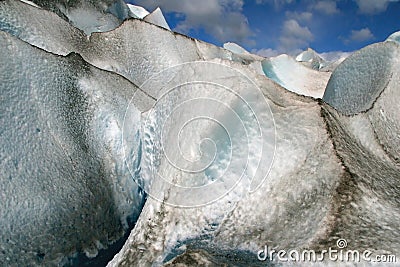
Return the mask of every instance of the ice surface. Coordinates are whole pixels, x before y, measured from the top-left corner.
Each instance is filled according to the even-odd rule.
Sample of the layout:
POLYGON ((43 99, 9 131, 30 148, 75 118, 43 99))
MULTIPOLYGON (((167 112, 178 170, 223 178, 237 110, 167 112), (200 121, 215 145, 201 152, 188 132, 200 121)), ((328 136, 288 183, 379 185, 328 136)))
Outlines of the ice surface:
POLYGON ((66 55, 72 52, 78 52, 77 46, 78 47, 86 42, 86 38, 83 33, 55 14, 44 9, 39 9, 19 1, 8 0, 0 2, 0 29, 13 35, 33 45, 59 55, 66 55))
MULTIPOLYGON (((267 178, 260 189, 251 194, 245 192, 248 182, 245 176, 236 187, 221 199, 206 206, 189 209, 175 208, 150 199, 146 203, 137 226, 132 232, 124 248, 109 266, 139 266, 151 264, 159 265, 174 260, 177 255, 194 251, 205 251, 209 259, 223 255, 233 255, 246 265, 250 265, 256 262, 255 253, 267 243, 295 249, 306 243, 311 247, 317 246, 319 238, 323 238, 323 233, 329 223, 331 202, 325 195, 331 195, 344 172, 336 156, 322 117, 320 107, 317 102, 288 93, 265 77, 259 76, 236 63, 220 62, 247 74, 260 87, 272 110, 276 129, 276 147, 274 162, 267 178), (306 222, 300 224, 298 218, 311 218, 306 222)), ((256 88, 243 87, 244 82, 237 82, 229 72, 225 74, 225 68, 221 66, 205 74, 215 76, 212 80, 229 84, 229 88, 236 92, 256 93, 256 88)), ((262 108, 259 101, 255 109, 257 116, 265 119, 259 122, 267 129, 273 127, 268 119, 268 109, 262 108)), ((263 139, 253 139, 252 144, 271 144, 269 149, 275 150, 270 135, 263 135, 263 139)), ((231 163, 235 163, 235 157, 246 158, 246 146, 239 150, 233 150, 231 163)), ((205 89, 197 91, 188 91, 192 99, 198 99, 199 95, 212 96, 205 89)), ((164 203, 168 203, 178 196, 167 190, 168 194, 164 196, 164 203)), ((190 142, 197 139, 183 134, 181 142, 189 142, 185 147, 190 148, 190 142)), ((191 176, 174 175, 176 170, 169 168, 167 172, 183 180, 191 176)), ((207 128, 200 128, 206 137, 213 138, 213 132, 203 131, 207 128)), ((213 118, 220 116, 219 121, 223 121, 224 113, 214 112, 213 118)), ((265 166, 269 162, 267 157, 260 162, 260 166, 265 166)), ((178 79, 199 79, 196 75, 190 78, 184 75, 178 79)), ((182 92, 175 91, 184 99, 188 96, 182 92)), ((170 135, 168 140, 173 141, 178 135, 170 135)), ((228 177, 235 179, 234 173, 241 173, 236 170, 228 177)), ((187 122, 184 114, 177 118, 187 122)), ((202 197, 213 196, 211 190, 202 197)), ((225 258, 220 263, 233 263, 225 258)), ((203 111, 195 109, 195 114, 202 114, 203 111)), ((202 78, 201 72, 195 70, 192 74, 199 74, 202 78)), ((190 109, 179 114, 192 113, 190 109)), ((207 107, 212 110, 212 100, 207 107)), ((250 146, 250 151, 256 149, 256 146, 250 146)), ((165 163, 161 163, 160 168, 165 168, 165 163)), ((228 97, 223 103, 230 103, 228 97)), ((218 96, 213 91, 213 99, 218 96)), ((193 200, 186 197, 185 202, 193 200)), ((241 144, 248 144, 244 139, 241 144)), ((153 183, 157 183, 161 180, 157 179, 153 183)), ((181 107, 178 101, 176 107, 181 107)))
MULTIPOLYGON (((0 207, 1 243, 2 253, 8 256, 0 257, 1 266, 20 265, 53 265, 66 263, 67 257, 72 257, 75 253, 80 252, 92 257, 97 254, 98 249, 105 248, 111 243, 122 237, 128 228, 128 224, 135 221, 141 208, 143 197, 125 163, 125 158, 129 164, 137 165, 139 140, 121 140, 124 115, 129 101, 138 89, 126 80, 114 74, 99 70, 87 64, 78 56, 58 57, 35 48, 1 31, 0 36, 0 62, 8 62, 0 65, 1 107, 0 118, 2 129, 0 150, 2 171, 0 180, 1 198, 0 207), (133 154, 124 154, 130 148, 133 154)), ((132 107, 131 113, 136 114, 131 122, 131 131, 138 131, 140 127, 140 112, 132 107)))
POLYGON ((242 47, 235 43, 228 42, 223 44, 223 48, 224 48, 234 53, 239 54, 249 54, 249 52, 242 47))
POLYGON ((21 1, 28 4, 38 8, 41 8, 39 6, 32 2, 28 0, 19 0, 21 1))
POLYGON ((89 39, 73 27, 52 13, 42 9, 38 9, 18 1, 7 0, 0 3, 0 29, 8 32, 34 45, 53 53, 65 55, 71 52, 79 53, 85 60, 99 68, 115 72, 122 75, 138 85, 150 78, 152 74, 161 71, 167 67, 200 59, 200 53, 197 48, 194 40, 182 35, 176 34, 154 25, 137 20, 129 20, 113 31, 100 34, 94 33, 89 39), (35 14, 36 20, 28 21, 31 13, 35 14), (52 24, 45 23, 46 18, 52 19, 52 24), (142 36, 137 40, 131 36, 142 36), (148 64, 157 60, 159 64, 148 64), (19 15, 24 13, 26 16, 19 15))
POLYGON ((349 115, 355 114, 366 111, 371 108, 378 97, 385 88, 392 82, 392 78, 399 68, 397 57, 398 57, 399 45, 393 42, 385 42, 371 45, 355 53, 349 57, 341 64, 337 67, 328 83, 323 99, 342 113, 349 115))
POLYGON ((321 66, 320 71, 323 72, 332 72, 348 57, 342 57, 336 60, 337 61, 326 62, 322 65, 321 66))
POLYGON ((308 68, 287 55, 281 55, 279 56, 262 61, 262 67, 265 75, 279 84, 283 87, 295 93, 316 98, 322 98, 331 73, 326 72, 320 72, 308 68))
POLYGON ((60 8, 61 12, 67 17, 72 25, 82 30, 87 36, 94 32, 102 32, 109 31, 114 29, 120 25, 120 20, 112 14, 109 14, 93 9, 87 4, 83 3, 82 5, 75 8, 60 8))
POLYGON ((131 12, 132 17, 142 19, 148 15, 150 14, 147 10, 140 6, 133 5, 131 4, 127 4, 127 5, 131 12))
POLYGON ((323 99, 339 111, 347 115, 353 115, 363 113, 367 113, 375 137, 383 148, 386 155, 395 161, 399 161, 400 145, 400 139, 398 134, 400 130, 398 107, 399 98, 398 94, 400 74, 400 46, 397 42, 389 42, 380 43, 369 46, 357 52, 340 65, 333 74, 325 95, 323 99), (356 67, 358 71, 353 71, 356 67))
POLYGON ((393 41, 399 43, 400 43, 400 31, 398 32, 396 32, 389 36, 387 40, 388 41, 393 41))
POLYGON ((93 0, 85 1, 86 0, 69 1, 55 0, 57 1, 37 0, 31 1, 46 9, 54 12, 76 27, 84 31, 87 36, 94 32, 102 32, 114 29, 120 25, 123 21, 129 17, 129 9, 123 0, 103 0, 97 1, 93 0))
POLYGON ((296 57, 296 61, 301 62, 303 62, 304 65, 309 67, 315 70, 319 70, 326 65, 326 63, 322 58, 320 55, 310 48, 307 49, 307 50, 301 53, 296 57))
POLYGON ((171 30, 167 22, 166 21, 164 16, 160 8, 158 8, 148 15, 144 17, 144 20, 148 22, 159 26, 168 30, 171 30))

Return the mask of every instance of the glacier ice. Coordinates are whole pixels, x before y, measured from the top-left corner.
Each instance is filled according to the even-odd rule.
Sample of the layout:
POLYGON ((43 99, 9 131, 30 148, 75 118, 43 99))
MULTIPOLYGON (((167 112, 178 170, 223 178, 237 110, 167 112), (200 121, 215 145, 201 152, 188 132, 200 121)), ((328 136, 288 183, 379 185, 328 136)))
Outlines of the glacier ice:
MULTIPOLYGON (((2 128, 0 154, 2 170, 0 177, 0 224, 4 230, 0 234, 0 265, 79 265, 79 254, 93 257, 125 234, 131 225, 135 225, 123 247, 108 265, 113 266, 239 265, 243 266, 266 265, 257 261, 257 251, 266 245, 288 249, 313 249, 318 251, 336 246, 337 238, 347 238, 350 249, 369 249, 376 253, 400 253, 399 156, 400 152, 398 102, 399 66, 399 44, 390 40, 364 48, 339 64, 328 66, 334 73, 311 70, 308 65, 316 57, 304 53, 298 61, 286 55, 265 59, 228 46, 229 51, 170 31, 159 26, 160 11, 153 13, 154 20, 125 19, 135 13, 120 1, 76 1, 66 4, 62 1, 34 1, 41 9, 20 1, 0 0, 0 75, 2 95, 0 102, 2 128), (84 14, 93 14, 90 21, 81 21, 84 14), (93 30, 103 30, 110 25, 110 31, 87 34, 93 30), (76 13, 73 21, 68 20, 71 11, 76 13)), ((144 10, 135 8, 142 17, 144 10)))
POLYGON ((397 58, 399 54, 399 44, 392 42, 386 42, 371 45, 355 53, 349 57, 341 64, 337 67, 328 83, 323 99, 328 103, 343 113, 350 115, 366 111, 371 108, 376 100, 383 90, 393 82, 392 78, 398 71, 399 67, 397 58))
POLYGON ((169 30, 171 30, 168 24, 165 19, 163 14, 160 8, 156 8, 153 12, 144 17, 144 20, 151 23, 166 29, 169 30))
POLYGON ((400 32, 396 32, 392 34, 387 38, 387 41, 392 41, 400 43, 400 32))
POLYGON ((98 1, 92 0, 86 1, 82 0, 72 1, 67 1, 59 0, 53 1, 33 0, 31 1, 41 7, 54 12, 61 17, 66 20, 79 29, 85 32, 86 36, 94 32, 102 32, 114 29, 120 25, 122 21, 129 17, 129 9, 123 0, 102 0, 98 1))
POLYGON ((295 93, 316 98, 322 98, 331 73, 327 72, 320 72, 306 67, 289 56, 284 54, 273 58, 266 59, 262 61, 262 67, 265 75, 279 84, 283 87, 295 93))
POLYGON ((325 66, 327 64, 326 63, 320 55, 310 48, 309 48, 305 51, 304 51, 297 56, 295 57, 296 61, 301 62, 306 66, 310 67, 312 69, 319 70, 325 66))
MULTIPOLYGON (((255 251, 268 239, 277 244, 292 248, 300 246, 306 240, 319 240, 318 232, 329 219, 330 201, 322 196, 334 193, 336 183, 345 175, 339 161, 336 157, 323 119, 320 115, 321 109, 316 101, 291 94, 271 81, 248 70, 237 63, 223 62, 225 64, 249 75, 260 88, 272 110, 276 129, 276 148, 274 161, 268 177, 260 189, 251 194, 247 192, 246 179, 240 181, 239 185, 217 202, 192 209, 185 209, 169 206, 148 198, 137 226, 131 234, 124 248, 109 266, 125 266, 153 264, 160 265, 174 259, 178 255, 188 252, 201 250, 215 257, 224 254, 238 255, 246 263, 250 264, 254 255, 246 253, 249 249, 255 251), (297 223, 299 217, 310 218, 313 223, 307 225, 309 231, 304 232, 304 225, 297 223), (303 208, 293 203, 305 203, 303 208), (308 209, 309 205, 319 207, 315 209, 308 209), (307 183, 302 182, 307 176, 307 183)), ((264 135, 262 140, 254 140, 256 144, 271 144, 271 137, 264 135)), ((232 81, 231 90, 241 91, 241 83, 232 81)), ((268 109, 261 109, 256 112, 261 117, 268 116, 268 109)), ((171 201, 175 196, 171 194, 165 196, 164 203, 171 201)), ((213 71, 214 75, 223 75, 224 68, 220 67, 220 72, 213 71)), ((260 162, 260 167, 269 162, 267 158, 260 162)), ((228 76, 222 81, 229 82, 232 76, 228 76)), ((272 124, 263 124, 267 128, 272 129, 272 124)))
POLYGON ((39 6, 32 2, 28 0, 19 0, 21 1, 28 4, 38 8, 41 8, 39 6))
MULTIPOLYGON (((130 173, 125 164, 124 159, 134 165, 138 159, 136 153, 124 158, 124 143, 137 151, 139 141, 134 139, 121 141, 122 122, 128 102, 138 89, 124 78, 92 67, 75 54, 63 58, 44 52, 10 36, 1 31, 1 62, 8 62, 1 65, 1 114, 0 119, 3 126, 1 138, 1 186, 2 198, 0 211, 2 250, 7 257, 0 257, 0 265, 38 265, 58 264, 67 260, 78 252, 85 252, 87 256, 93 256, 97 254, 98 249, 105 248, 111 243, 122 237, 129 224, 135 221, 140 211, 143 201, 143 193, 133 181, 130 173), (115 86, 119 90, 109 91, 110 86, 115 86)), ((140 130, 140 110, 130 109, 136 115, 131 123, 133 129, 140 130)))
POLYGON ((235 43, 228 42, 223 44, 223 48, 228 50, 234 53, 239 54, 249 54, 249 52, 242 47, 235 43))
POLYGON ((127 5, 131 12, 132 17, 142 19, 148 15, 150 14, 147 10, 142 7, 130 4, 127 4, 127 5))

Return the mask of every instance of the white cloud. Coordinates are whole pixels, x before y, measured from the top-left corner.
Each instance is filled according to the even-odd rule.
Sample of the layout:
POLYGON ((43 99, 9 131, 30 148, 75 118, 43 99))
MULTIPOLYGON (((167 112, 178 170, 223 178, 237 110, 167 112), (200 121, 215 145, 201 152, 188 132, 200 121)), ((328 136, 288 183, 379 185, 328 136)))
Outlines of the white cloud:
POLYGON ((374 37, 374 36, 370 30, 369 28, 362 28, 364 29, 357 30, 353 30, 352 29, 351 34, 349 38, 349 41, 357 42, 361 42, 373 39, 374 37))
POLYGON ((373 14, 380 13, 386 11, 387 8, 390 2, 397 2, 400 0, 355 0, 359 8, 359 10, 361 13, 368 14, 373 14))
POLYGON ((282 54, 277 50, 269 48, 264 48, 266 49, 258 49, 260 50, 254 49, 250 52, 252 53, 260 56, 269 58, 270 57, 274 57, 280 54, 282 54))
POLYGON ((200 1, 196 0, 170 0, 166 1, 148 0, 136 0, 135 4, 143 6, 150 10, 159 6, 164 12, 174 12, 183 17, 183 21, 178 24, 174 30, 184 33, 187 33, 191 30, 195 30, 204 29, 204 31, 216 38, 218 41, 225 42, 229 41, 251 43, 251 37, 254 35, 249 27, 247 18, 243 15, 242 11, 244 3, 243 0, 204 0, 200 1))
POLYGON ((286 15, 287 18, 297 20, 295 21, 302 22, 310 22, 312 20, 313 14, 310 12, 298 12, 286 11, 285 15, 286 15))
POLYGON ((293 19, 285 20, 283 27, 281 35, 279 38, 280 46, 279 50, 283 50, 290 54, 294 54, 309 46, 309 43, 315 38, 307 26, 301 27, 297 21, 293 19))
MULTIPOLYGON (((340 12, 339 9, 338 9, 335 1, 327 0, 323 1, 319 1, 312 5, 311 7, 312 9, 328 15, 336 14, 340 12)), ((364 0, 360 0, 362 1, 364 0)), ((376 0, 378 1, 380 0, 376 0)))
POLYGON ((327 52, 319 53, 319 54, 324 60, 333 62, 338 60, 342 58, 346 58, 352 54, 352 52, 336 51, 330 51, 332 52, 327 52))
POLYGON ((275 8, 279 8, 284 5, 287 4, 289 4, 295 1, 293 0, 256 0, 256 3, 259 4, 266 4, 264 3, 270 4, 275 6, 275 8))

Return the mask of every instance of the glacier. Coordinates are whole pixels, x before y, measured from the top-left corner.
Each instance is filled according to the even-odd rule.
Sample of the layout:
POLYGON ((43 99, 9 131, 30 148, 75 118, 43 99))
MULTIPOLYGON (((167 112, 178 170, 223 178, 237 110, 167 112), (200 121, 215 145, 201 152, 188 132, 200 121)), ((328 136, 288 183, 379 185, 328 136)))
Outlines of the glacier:
MULTIPOLYGON (((370 45, 334 64, 323 62, 315 51, 307 50, 294 59, 287 55, 265 58, 249 53, 231 42, 221 48, 171 31, 160 9, 152 12, 114 0, 90 1, 0 1, 0 89, 1 127, 0 222, 0 265, 5 266, 102 266, 109 261, 108 266, 282 266, 290 263, 260 262, 256 253, 266 245, 289 250, 337 248, 337 241, 342 238, 348 240, 348 249, 400 255, 400 185, 399 180, 400 128, 398 108, 400 70, 398 33, 393 34, 387 41, 370 45)), ((338 262, 325 261, 324 265, 341 266, 338 262)))
POLYGON ((304 51, 295 57, 296 61, 301 62, 304 64, 304 65, 316 70, 320 70, 322 68, 327 64, 322 57, 318 55, 315 51, 310 48, 309 48, 305 51, 304 51))
POLYGON ((144 17, 143 20, 144 20, 155 25, 157 25, 168 30, 171 30, 168 24, 165 19, 163 14, 160 8, 156 8, 153 12, 144 17))
POLYGON ((142 19, 148 15, 150 14, 147 10, 142 7, 130 4, 127 4, 127 5, 131 12, 131 17, 136 18, 142 19))
POLYGON ((288 55, 283 54, 273 58, 264 59, 262 62, 262 69, 266 76, 278 83, 278 84, 292 92, 299 94, 316 98, 321 98, 324 94, 325 88, 331 75, 331 72, 321 72, 305 66, 288 55))

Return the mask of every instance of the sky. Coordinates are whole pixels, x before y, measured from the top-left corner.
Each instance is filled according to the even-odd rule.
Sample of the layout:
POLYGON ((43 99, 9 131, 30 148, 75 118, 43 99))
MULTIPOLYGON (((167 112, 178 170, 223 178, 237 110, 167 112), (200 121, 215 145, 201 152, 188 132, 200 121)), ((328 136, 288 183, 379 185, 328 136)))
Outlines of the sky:
POLYGON ((151 11, 157 7, 161 8, 172 30, 220 46, 226 42, 235 42, 251 52, 268 57, 284 53, 295 55, 309 47, 322 54, 327 58, 337 58, 344 52, 352 52, 372 43, 383 41, 391 34, 396 31, 400 31, 400 0, 325 0, 321 1, 311 0, 170 0, 127 0, 128 3, 142 6, 151 11))

